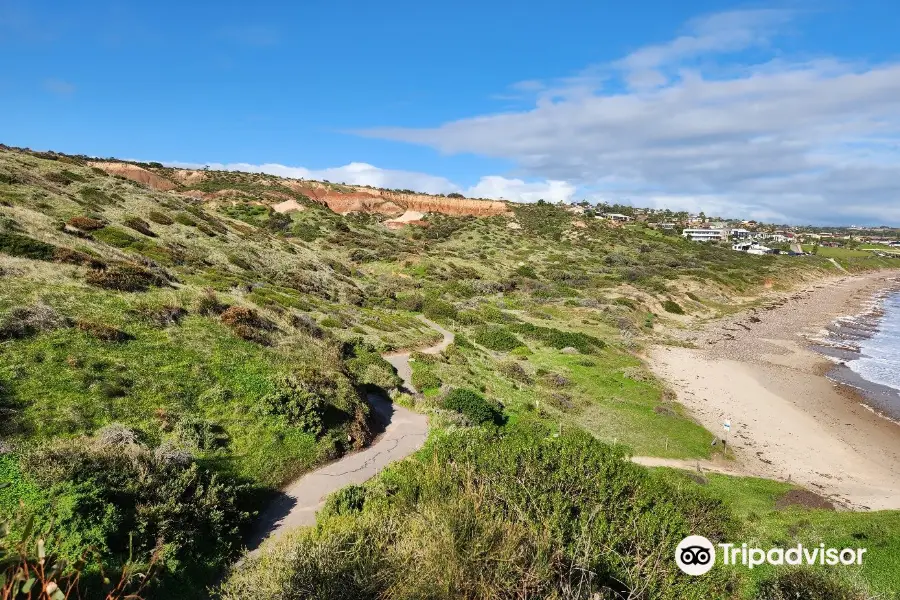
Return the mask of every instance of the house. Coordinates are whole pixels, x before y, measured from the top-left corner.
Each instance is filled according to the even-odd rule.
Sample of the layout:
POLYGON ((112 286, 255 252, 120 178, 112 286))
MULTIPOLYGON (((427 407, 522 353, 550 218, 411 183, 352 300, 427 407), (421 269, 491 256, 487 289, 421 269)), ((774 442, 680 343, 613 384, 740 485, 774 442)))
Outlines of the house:
POLYGON ((627 215, 615 213, 603 213, 601 216, 611 221, 622 223, 632 221, 633 217, 627 215))
POLYGON ((728 229, 714 229, 692 228, 687 228, 682 231, 682 236, 692 241, 720 241, 727 240, 728 236, 728 229))
POLYGON ((732 244, 732 249, 736 251, 745 252, 748 254, 758 255, 769 254, 773 252, 770 248, 760 245, 753 241, 740 241, 732 244))
POLYGON ((730 230, 730 235, 733 239, 737 239, 742 240, 749 239, 754 234, 746 229, 739 228, 730 230))

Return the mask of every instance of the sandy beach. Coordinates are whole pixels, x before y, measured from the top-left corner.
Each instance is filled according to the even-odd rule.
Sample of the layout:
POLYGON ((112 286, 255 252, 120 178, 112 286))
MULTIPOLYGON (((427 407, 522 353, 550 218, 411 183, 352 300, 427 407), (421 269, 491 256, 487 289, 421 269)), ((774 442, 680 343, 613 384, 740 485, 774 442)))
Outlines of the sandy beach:
POLYGON ((900 425, 872 412, 854 389, 834 383, 823 376, 834 363, 808 347, 836 317, 863 312, 875 294, 900 283, 899 272, 882 272, 856 276, 848 276, 819 282, 789 294, 773 295, 755 309, 708 323, 696 330, 679 332, 679 336, 697 348, 654 346, 649 355, 651 369, 674 388, 681 403, 712 433, 724 437, 723 421, 730 421, 729 445, 736 455, 736 461, 722 461, 709 467, 750 475, 795 482, 828 497, 842 507, 859 510, 900 509, 900 425))

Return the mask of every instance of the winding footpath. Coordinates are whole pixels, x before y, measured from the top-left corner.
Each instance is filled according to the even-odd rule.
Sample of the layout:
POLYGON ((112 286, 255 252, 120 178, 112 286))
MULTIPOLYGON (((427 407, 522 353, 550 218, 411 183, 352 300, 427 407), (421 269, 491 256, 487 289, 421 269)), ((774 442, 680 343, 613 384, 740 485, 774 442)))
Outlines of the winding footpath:
MULTIPOLYGON (((285 487, 280 495, 260 516, 253 534, 248 542, 249 555, 258 553, 263 542, 274 539, 295 528, 315 524, 315 513, 323 506, 326 496, 347 485, 364 483, 394 461, 407 457, 421 447, 428 433, 427 417, 394 404, 380 394, 369 394, 368 400, 385 427, 383 431, 369 447, 305 474, 285 487)), ((397 371, 408 391, 415 393, 411 381, 410 352, 384 354, 383 356, 397 371)), ((444 338, 435 345, 419 351, 428 354, 439 354, 454 341, 454 334, 422 316, 422 321, 441 334, 444 338)))

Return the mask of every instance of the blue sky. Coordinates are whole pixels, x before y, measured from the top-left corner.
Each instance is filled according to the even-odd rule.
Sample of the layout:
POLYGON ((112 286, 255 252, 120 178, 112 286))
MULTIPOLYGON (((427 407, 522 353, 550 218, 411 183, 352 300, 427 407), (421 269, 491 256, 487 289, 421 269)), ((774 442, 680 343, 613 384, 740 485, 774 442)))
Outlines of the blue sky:
POLYGON ((0 0, 0 142, 10 145, 186 164, 208 164, 359 183, 520 200, 608 200, 785 221, 900 223, 900 30, 900 3, 874 0, 763 4, 702 1, 584 2, 463 1, 454 3, 313 1, 297 2, 61 2, 0 0))

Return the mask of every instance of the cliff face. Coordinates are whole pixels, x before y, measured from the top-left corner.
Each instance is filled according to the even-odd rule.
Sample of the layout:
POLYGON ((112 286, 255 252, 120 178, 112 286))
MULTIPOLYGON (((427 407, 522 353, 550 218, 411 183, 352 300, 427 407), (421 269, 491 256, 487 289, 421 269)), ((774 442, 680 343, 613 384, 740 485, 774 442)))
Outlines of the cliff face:
POLYGON ((409 210, 425 213, 433 212, 456 216, 477 216, 481 217, 510 214, 510 210, 504 202, 489 200, 481 200, 462 198, 451 198, 421 194, 412 194, 355 186, 340 186, 340 190, 318 182, 286 180, 284 184, 316 201, 326 205, 335 212, 343 214, 351 212, 366 212, 383 214, 389 216, 398 216, 409 210))
POLYGON ((144 184, 153 189, 161 191, 169 191, 178 188, 177 184, 148 170, 133 164, 114 162, 90 162, 90 166, 100 169, 112 175, 117 175, 144 184))
MULTIPOLYGON (((278 184, 300 193, 340 214, 356 212, 380 214, 391 217, 397 217, 409 211, 441 213, 446 215, 483 217, 512 214, 505 202, 404 193, 357 186, 336 185, 322 182, 273 177, 265 175, 245 174, 252 179, 259 178, 254 183, 267 186, 278 184)), ((216 172, 186 169, 165 170, 166 177, 134 164, 115 162, 94 162, 90 164, 114 175, 119 175, 138 182, 158 191, 175 191, 208 202, 243 199, 266 204, 282 202, 288 199, 287 195, 274 190, 260 194, 255 194, 233 189, 222 189, 215 192, 203 192, 190 188, 217 176, 216 172)))

